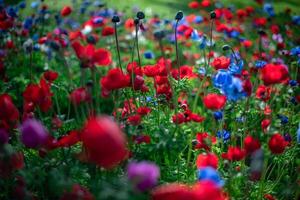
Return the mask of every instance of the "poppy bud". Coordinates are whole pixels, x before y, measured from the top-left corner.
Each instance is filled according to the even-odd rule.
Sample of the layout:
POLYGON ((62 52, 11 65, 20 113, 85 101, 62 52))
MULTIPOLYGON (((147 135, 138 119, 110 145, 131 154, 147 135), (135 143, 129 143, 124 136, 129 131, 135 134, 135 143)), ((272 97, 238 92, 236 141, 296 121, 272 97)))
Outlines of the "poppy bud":
POLYGON ((87 40, 87 43, 92 44, 96 44, 96 40, 94 36, 90 35, 89 35, 86 40, 87 40))
POLYGON ((139 11, 138 13, 137 11, 137 18, 140 19, 140 20, 145 18, 145 14, 143 12, 139 11))
POLYGON ((211 11, 213 12, 210 12, 210 17, 211 19, 215 19, 216 18, 216 14, 215 11, 211 11))
POLYGON ((114 23, 116 23, 120 22, 120 20, 119 16, 115 15, 114 15, 112 19, 113 24, 114 23))
POLYGON ((184 12, 181 11, 177 12, 177 13, 175 17, 175 20, 180 21, 183 17, 183 13, 184 12))
POLYGON ((230 46, 228 45, 223 45, 222 48, 223 51, 226 51, 230 49, 230 46))
POLYGON ((262 36, 266 35, 266 33, 263 29, 259 29, 258 32, 259 35, 262 36))

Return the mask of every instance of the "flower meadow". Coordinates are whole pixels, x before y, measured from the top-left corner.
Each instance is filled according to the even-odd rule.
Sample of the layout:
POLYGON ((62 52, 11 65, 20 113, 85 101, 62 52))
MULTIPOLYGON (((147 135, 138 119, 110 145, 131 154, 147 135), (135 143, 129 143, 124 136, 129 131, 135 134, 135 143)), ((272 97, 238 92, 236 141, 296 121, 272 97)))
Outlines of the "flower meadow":
POLYGON ((101 1, 69 1, 59 8, 50 5, 48 1, 22 1, 10 5, 0 0, 0 195, 0 199, 99 200, 222 200, 237 199, 296 200, 300 198, 300 87, 300 14, 289 8, 276 11, 273 3, 261 0, 250 1, 252 6, 240 7, 213 0, 185 1, 187 9, 169 17, 129 5, 134 8, 126 11, 111 8, 101 1))

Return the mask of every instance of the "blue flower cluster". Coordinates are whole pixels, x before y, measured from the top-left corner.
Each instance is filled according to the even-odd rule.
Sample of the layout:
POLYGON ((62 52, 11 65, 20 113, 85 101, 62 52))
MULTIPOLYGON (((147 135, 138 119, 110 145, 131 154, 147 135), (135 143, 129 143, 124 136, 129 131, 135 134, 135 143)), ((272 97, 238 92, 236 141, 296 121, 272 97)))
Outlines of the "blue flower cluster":
POLYGON ((222 94, 226 95, 228 101, 236 101, 246 96, 246 94, 243 88, 243 83, 241 79, 233 75, 239 75, 242 71, 243 66, 244 64, 242 60, 239 60, 238 63, 232 62, 229 67, 228 70, 222 69, 218 70, 218 72, 214 75, 213 80, 213 85, 220 90, 222 94))

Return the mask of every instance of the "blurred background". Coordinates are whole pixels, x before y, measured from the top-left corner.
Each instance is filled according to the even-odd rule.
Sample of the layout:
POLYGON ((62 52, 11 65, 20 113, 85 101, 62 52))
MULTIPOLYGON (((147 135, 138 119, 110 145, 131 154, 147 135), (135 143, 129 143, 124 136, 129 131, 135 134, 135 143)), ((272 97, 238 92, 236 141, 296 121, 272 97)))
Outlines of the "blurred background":
MULTIPOLYGON (((178 10, 184 11, 188 9, 188 3, 193 0, 44 0, 44 2, 53 8, 57 7, 58 9, 65 5, 69 5, 73 2, 78 3, 78 7, 80 2, 84 1, 93 4, 96 2, 98 3, 107 5, 110 8, 116 8, 122 11, 131 12, 134 8, 143 10, 146 12, 155 14, 159 13, 161 15, 165 15, 165 17, 170 17, 174 15, 178 10)), ((292 10, 292 13, 300 14, 300 0, 275 0, 271 1, 266 1, 264 2, 274 3, 274 7, 276 12, 283 11, 288 8, 292 10)), ((253 0, 219 0, 218 2, 227 6, 233 6, 238 8, 240 7, 251 6, 256 7, 258 4, 253 0)), ((21 2, 21 0, 3 0, 7 4, 15 4, 21 2)), ((35 2, 39 2, 42 0, 25 0, 26 3, 30 4, 35 2)))

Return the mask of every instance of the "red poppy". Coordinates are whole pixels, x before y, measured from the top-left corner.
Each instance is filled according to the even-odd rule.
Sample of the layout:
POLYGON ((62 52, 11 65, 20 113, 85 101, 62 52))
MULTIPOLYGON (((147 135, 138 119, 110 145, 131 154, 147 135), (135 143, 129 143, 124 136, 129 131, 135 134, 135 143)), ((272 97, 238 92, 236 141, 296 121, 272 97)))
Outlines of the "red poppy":
POLYGON ((200 154, 197 156, 196 165, 198 169, 202 167, 206 167, 208 166, 212 167, 216 169, 218 168, 218 157, 213 153, 209 153, 207 154, 200 154))
POLYGON ((193 193, 191 193, 190 188, 186 185, 178 183, 170 183, 172 184, 167 184, 159 186, 153 190, 151 196, 153 197, 150 199, 155 200, 193 200, 193 193))
POLYGON ((189 3, 188 6, 193 9, 196 9, 200 7, 200 3, 196 1, 193 1, 189 3))
POLYGON ((45 79, 42 79, 41 78, 39 86, 38 84, 30 84, 28 85, 23 93, 24 101, 25 99, 25 104, 29 104, 32 103, 33 105, 33 107, 38 106, 42 110, 40 111, 46 112, 51 108, 52 104, 52 100, 51 98, 53 95, 50 90, 51 85, 48 83, 47 83, 45 79))
POLYGON ((197 182, 192 188, 193 198, 190 200, 224 200, 228 199, 224 193, 223 192, 221 188, 216 185, 213 181, 209 180, 204 180, 197 182))
POLYGON ((114 28, 110 26, 107 26, 102 29, 102 34, 101 32, 102 36, 108 36, 113 35, 115 31, 114 32, 114 28))
POLYGON ((209 7, 211 3, 210 4, 210 0, 204 0, 201 2, 201 6, 204 7, 209 7))
POLYGON ((5 94, 0 95, 0 120, 4 120, 2 121, 9 125, 10 124, 15 124, 19 118, 19 112, 15 105, 14 104, 11 97, 7 94, 3 93, 5 94))
POLYGON ((288 144, 288 142, 286 142, 284 138, 281 134, 277 133, 273 135, 272 136, 269 141, 268 144, 270 151, 274 154, 281 154, 283 153, 285 149, 288 144))
POLYGON ((86 45, 88 46, 83 46, 77 41, 76 41, 72 43, 72 46, 78 58, 81 62, 82 63, 82 67, 86 68, 87 67, 94 67, 95 65, 99 65, 106 66, 110 65, 112 61, 112 57, 110 51, 101 48, 97 49, 91 44, 86 45))
POLYGON ((128 87, 130 86, 130 75, 127 75, 122 72, 121 69, 117 68, 114 68, 109 70, 106 76, 102 77, 100 81, 102 88, 103 89, 109 91, 118 89, 128 87))
POLYGON ((159 66, 157 65, 146 65, 148 66, 144 66, 144 74, 149 77, 153 77, 159 75, 159 66))
POLYGON ((210 151, 211 145, 212 143, 216 143, 216 138, 212 136, 211 137, 208 133, 204 132, 202 133, 197 133, 196 137, 197 141, 197 144, 195 145, 195 149, 202 149, 202 148, 208 151, 210 151))
POLYGON ((287 66, 286 66, 282 64, 274 64, 270 63, 263 67, 261 71, 261 77, 265 85, 270 85, 274 84, 287 82, 289 79, 289 74, 287 66))
POLYGON ((270 194, 265 194, 264 197, 264 199, 271 200, 276 200, 276 198, 270 194))
POLYGON ((219 110, 223 108, 225 106, 226 102, 226 96, 222 95, 214 94, 216 93, 213 93, 206 95, 203 99, 204 106, 208 109, 215 110, 219 110))
POLYGON ((226 56, 220 56, 222 57, 218 57, 214 59, 212 63, 211 63, 213 67, 217 70, 222 69, 227 69, 230 63, 230 58, 224 57, 226 56))
POLYGON ((185 117, 183 113, 178 113, 177 115, 173 115, 172 118, 173 123, 177 124, 181 124, 185 122, 185 117))
POLYGON ((80 133, 78 131, 74 130, 73 130, 68 133, 68 134, 63 136, 57 140, 56 146, 59 147, 70 147, 74 145, 80 141, 80 133))
POLYGON ((124 134, 120 129, 118 125, 107 116, 101 116, 89 119, 85 125, 82 132, 81 138, 86 151, 86 155, 89 161, 93 162, 102 167, 107 168, 112 168, 125 159, 128 153, 126 146, 126 139, 124 134))
POLYGON ((147 107, 139 107, 137 110, 137 112, 138 114, 143 116, 147 115, 151 112, 151 108, 147 107))
POLYGON ((177 80, 179 76, 180 79, 187 78, 188 78, 188 79, 197 77, 193 72, 193 67, 188 66, 184 65, 186 66, 181 66, 179 69, 180 76, 178 73, 178 69, 172 69, 172 72, 171 73, 173 78, 177 80))
POLYGON ((139 144, 146 143, 144 144, 149 144, 151 141, 151 137, 148 135, 136 135, 138 136, 133 136, 132 138, 134 142, 135 140, 135 143, 139 144))
POLYGON ((259 140, 256 139, 249 135, 245 137, 244 142, 244 149, 245 149, 247 154, 250 154, 254 152, 259 149, 261 145, 260 144, 259 140))
POLYGON ((262 119, 261 126, 264 131, 266 131, 266 130, 269 126, 271 124, 271 120, 269 119, 264 119, 263 121, 262 119))
POLYGON ((222 158, 230 161, 239 161, 243 159, 244 159, 245 155, 245 150, 244 150, 239 147, 237 147, 229 146, 228 151, 226 153, 222 153, 222 158))
POLYGON ((50 83, 57 79, 58 75, 58 73, 54 71, 49 70, 45 72, 44 72, 43 76, 46 80, 50 82, 50 83))
POLYGON ((130 31, 134 29, 135 25, 134 23, 134 19, 130 18, 126 20, 124 24, 126 30, 130 30, 130 31))
POLYGON ((257 26, 265 26, 267 22, 267 19, 265 17, 261 17, 259 18, 255 18, 254 20, 254 24, 257 26))
POLYGON ((73 9, 69 6, 64 6, 61 11, 61 16, 65 17, 71 14, 72 10, 73 9))
POLYGON ((143 74, 143 68, 140 67, 137 62, 130 62, 129 64, 128 62, 126 69, 128 73, 129 74, 131 75, 133 73, 136 75, 142 76, 143 74))
POLYGON ((259 85, 256 91, 256 98, 260 99, 264 101, 268 101, 270 98, 272 89, 271 88, 264 85, 260 85, 260 87, 259 85))
POLYGON ((87 102, 91 100, 91 96, 87 89, 85 87, 82 87, 78 88, 72 91, 69 98, 70 98, 70 100, 74 105, 78 105, 84 102, 87 102))
POLYGON ((127 122, 132 125, 135 126, 139 125, 141 122, 141 116, 138 114, 131 116, 128 117, 127 122))

